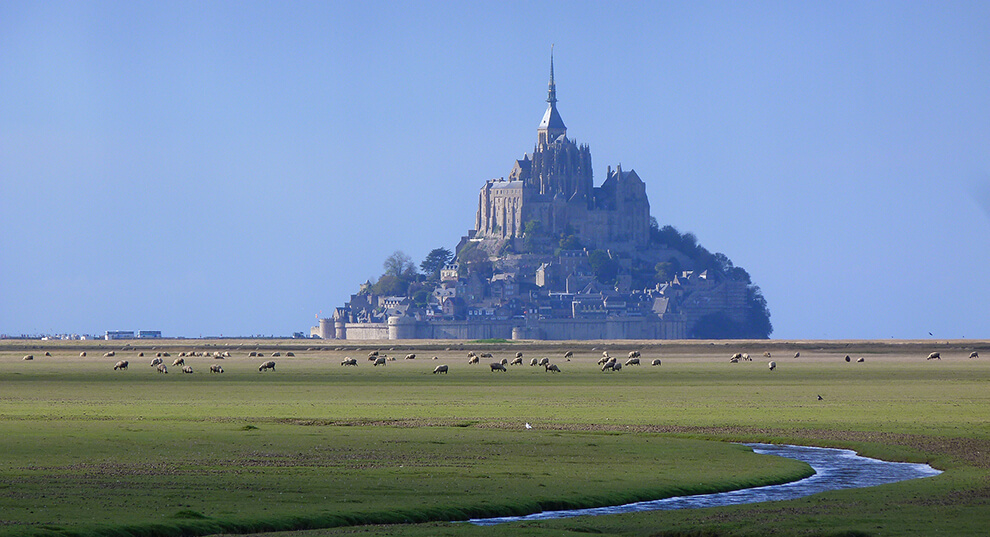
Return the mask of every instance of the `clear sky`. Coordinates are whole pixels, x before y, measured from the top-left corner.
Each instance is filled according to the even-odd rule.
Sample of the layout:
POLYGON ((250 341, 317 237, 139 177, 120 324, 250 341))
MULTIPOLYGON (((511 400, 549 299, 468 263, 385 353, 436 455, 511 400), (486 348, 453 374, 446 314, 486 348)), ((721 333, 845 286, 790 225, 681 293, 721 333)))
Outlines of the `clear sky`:
POLYGON ((990 3, 986 2, 235 2, 36 2, 0 1, 0 333, 101 333, 106 330, 161 330, 165 336, 306 334, 319 312, 327 316, 367 279, 380 275, 385 257, 400 249, 419 261, 434 247, 452 248, 474 223, 478 191, 487 179, 509 175, 513 160, 532 150, 545 105, 550 45, 554 44, 558 107, 572 139, 591 145, 596 185, 609 165, 635 170, 647 185, 653 215, 748 270, 770 304, 775 338, 990 338, 990 3))

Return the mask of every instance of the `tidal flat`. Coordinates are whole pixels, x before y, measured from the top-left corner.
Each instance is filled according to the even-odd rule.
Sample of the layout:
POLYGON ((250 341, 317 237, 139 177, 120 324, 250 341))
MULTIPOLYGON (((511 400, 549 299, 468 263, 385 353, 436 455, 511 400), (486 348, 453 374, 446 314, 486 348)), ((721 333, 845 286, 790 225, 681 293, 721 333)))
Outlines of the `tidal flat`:
POLYGON ((990 495, 990 343, 977 341, 461 342, 408 341, 377 344, 275 340, 53 342, 7 340, 0 347, 0 535, 192 535, 275 532, 281 535, 558 535, 562 534, 663 535, 984 535, 990 495), (735 441, 786 443, 849 448, 880 459, 929 463, 945 472, 934 478, 859 490, 825 493, 799 500, 682 512, 641 513, 476 527, 454 521, 559 508, 596 506, 790 481, 808 474, 806 464, 753 454, 735 441), (605 351, 623 364, 632 350, 641 352, 641 364, 604 373, 598 363, 605 351), (492 372, 488 362, 513 359, 521 352, 523 365, 507 365, 505 372, 492 372), (148 365, 157 353, 167 353, 167 375, 148 365), (544 357, 560 367, 560 374, 528 363, 544 357), (183 353, 197 353, 184 359, 192 375, 170 365, 183 353), (372 351, 395 359, 375 367, 367 357, 372 351), (277 360, 275 371, 257 371, 264 360, 277 360), (468 352, 494 355, 468 365, 468 352), (753 360, 728 361, 735 352, 748 353, 753 360), (432 374, 440 363, 450 366, 447 374, 432 374), (121 359, 129 361, 126 371, 112 370, 121 359), (345 357, 357 358, 358 366, 341 366, 345 357), (230 352, 223 360, 198 354, 230 352), (209 373, 213 364, 221 364, 225 373, 209 373), (931 351, 939 351, 941 360, 926 360, 931 351))

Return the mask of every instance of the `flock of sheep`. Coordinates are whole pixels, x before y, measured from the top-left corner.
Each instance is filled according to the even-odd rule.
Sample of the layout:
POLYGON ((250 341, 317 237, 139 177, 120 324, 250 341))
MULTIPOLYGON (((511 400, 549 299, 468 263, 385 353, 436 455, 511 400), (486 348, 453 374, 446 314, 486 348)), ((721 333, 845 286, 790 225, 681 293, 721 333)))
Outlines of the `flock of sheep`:
MULTIPOLYGON (((491 360, 489 364, 490 372, 508 372, 507 366, 524 366, 524 356, 522 352, 516 352, 512 361, 504 357, 497 361, 491 352, 477 353, 471 350, 467 355, 467 365, 479 365, 482 359, 491 360)), ((625 367, 641 365, 641 352, 631 350, 622 362, 605 350, 597 363, 602 372, 619 372, 625 367)), ((190 374, 194 372, 192 366, 185 363, 186 357, 205 357, 220 360, 231 357, 230 351, 197 352, 189 351, 180 353, 171 363, 171 367, 180 367, 181 373, 190 374)), ((562 370, 558 365, 551 363, 548 357, 529 359, 529 367, 543 366, 546 372, 559 374, 562 370)), ((167 352, 157 352, 149 365, 155 368, 158 373, 167 374, 168 368, 165 359, 172 356, 167 352)), ((375 366, 384 366, 397 359, 379 351, 373 351, 368 354, 368 361, 375 366)), ((753 360, 748 353, 738 352, 731 355, 729 359, 730 364, 753 360)), ((276 360, 265 360, 258 368, 259 372, 276 371, 276 360)), ((116 371, 127 371, 130 362, 124 358, 116 362, 112 368, 116 371)), ((433 374, 448 374, 450 367, 444 363, 433 368, 433 374)), ((341 362, 341 366, 357 366, 358 362, 356 358, 346 357, 341 362)), ((224 373, 223 367, 217 362, 209 366, 210 373, 224 373)), ((927 356, 927 360, 941 360, 941 352, 932 352, 927 356)), ((772 360, 767 363, 769 371, 777 370, 777 361, 772 360)), ((251 351, 247 357, 264 357, 263 352, 251 351)), ((562 356, 567 362, 574 355, 573 351, 566 351, 562 356)), ((652 366, 661 366, 660 358, 653 358, 650 362, 652 366)), ((117 351, 108 351, 102 355, 107 358, 115 357, 117 351)), ((416 354, 405 354, 404 360, 415 360, 416 354)), ((23 361, 34 361, 34 355, 24 355, 23 361)), ((979 358, 978 351, 971 351, 969 358, 979 358)), ((283 353, 276 351, 271 353, 270 357, 280 357, 283 353)), ((848 354, 843 358, 847 363, 853 360, 848 354)), ((769 351, 762 354, 766 358, 773 358, 769 351)), ((293 352, 285 352, 285 356, 291 357, 295 356, 293 352)), ((794 358, 800 358, 800 352, 794 352, 794 358)), ((863 363, 866 359, 859 357, 856 362, 863 363)), ((85 357, 88 353, 80 352, 79 357, 85 357)), ((138 352, 137 357, 144 357, 144 352, 138 352)), ((439 356, 433 356, 432 360, 438 360, 439 356)), ((45 356, 51 356, 50 352, 45 352, 45 356)))

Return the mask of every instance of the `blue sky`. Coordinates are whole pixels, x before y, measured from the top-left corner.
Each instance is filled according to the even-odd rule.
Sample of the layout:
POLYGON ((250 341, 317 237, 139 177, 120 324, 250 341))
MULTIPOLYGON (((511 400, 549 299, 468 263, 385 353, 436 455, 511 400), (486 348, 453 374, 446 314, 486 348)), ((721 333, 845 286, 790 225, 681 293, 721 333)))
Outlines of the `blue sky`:
POLYGON ((307 334, 317 312, 327 315, 367 279, 380 275, 384 258, 401 249, 419 261, 435 247, 452 248, 473 224, 478 191, 487 179, 509 175, 513 159, 532 149, 545 104, 549 49, 554 43, 558 106, 571 138, 591 146, 597 185, 610 164, 634 169, 646 183, 653 215, 746 268, 769 302, 777 338, 988 338, 990 239, 990 2, 450 2, 0 2, 0 334, 155 329, 172 336, 307 334))

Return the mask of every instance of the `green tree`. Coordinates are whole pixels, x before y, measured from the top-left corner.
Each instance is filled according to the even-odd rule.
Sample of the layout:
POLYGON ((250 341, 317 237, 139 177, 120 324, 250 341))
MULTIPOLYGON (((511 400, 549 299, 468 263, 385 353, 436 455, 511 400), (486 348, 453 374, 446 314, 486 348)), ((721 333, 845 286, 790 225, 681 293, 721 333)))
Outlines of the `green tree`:
POLYGON ((397 250, 384 261, 383 266, 386 275, 390 275, 398 277, 406 276, 411 272, 415 275, 415 266, 410 256, 401 251, 397 250))
POLYGON ((589 263, 597 281, 607 285, 614 285, 620 267, 617 261, 611 258, 608 253, 602 250, 594 250, 589 254, 588 259, 589 263))
POLYGON ((433 279, 438 279, 441 269, 453 259, 453 254, 450 250, 441 247, 431 250, 420 264, 420 268, 427 277, 433 279))

